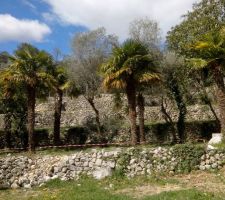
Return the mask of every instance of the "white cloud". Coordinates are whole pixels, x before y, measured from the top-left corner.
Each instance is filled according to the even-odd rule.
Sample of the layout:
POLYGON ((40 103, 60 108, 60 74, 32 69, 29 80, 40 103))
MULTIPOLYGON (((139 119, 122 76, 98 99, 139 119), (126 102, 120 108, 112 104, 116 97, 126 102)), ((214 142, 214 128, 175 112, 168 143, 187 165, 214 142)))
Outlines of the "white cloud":
POLYGON ((186 12, 191 9, 192 5, 196 0, 43 0, 51 6, 52 11, 62 22, 74 25, 83 25, 91 29, 94 29, 98 27, 103 26, 107 29, 109 33, 114 33, 118 35, 123 39, 128 36, 128 29, 129 23, 133 20, 137 18, 150 17, 150 18, 158 21, 163 32, 164 37, 171 27, 180 21, 182 15, 186 12))
POLYGON ((51 33, 51 29, 45 24, 41 23, 37 20, 19 19, 18 19, 14 17, 9 14, 0 14, 0 42, 11 41, 27 42, 32 41, 39 42, 43 41, 44 37, 49 34, 51 33))

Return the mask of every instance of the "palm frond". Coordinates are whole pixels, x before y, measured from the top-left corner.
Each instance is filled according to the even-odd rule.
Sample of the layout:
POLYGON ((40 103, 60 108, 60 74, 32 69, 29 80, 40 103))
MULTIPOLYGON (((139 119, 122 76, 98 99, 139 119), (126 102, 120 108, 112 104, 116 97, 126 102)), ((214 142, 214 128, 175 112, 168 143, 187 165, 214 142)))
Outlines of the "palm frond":
POLYGON ((148 83, 156 81, 160 81, 161 79, 160 75, 156 73, 146 73, 142 74, 142 75, 139 80, 140 83, 148 83))
POLYGON ((204 68, 208 66, 209 62, 203 59, 197 58, 191 58, 193 59, 189 59, 189 63, 192 67, 192 68, 196 69, 200 69, 204 68))

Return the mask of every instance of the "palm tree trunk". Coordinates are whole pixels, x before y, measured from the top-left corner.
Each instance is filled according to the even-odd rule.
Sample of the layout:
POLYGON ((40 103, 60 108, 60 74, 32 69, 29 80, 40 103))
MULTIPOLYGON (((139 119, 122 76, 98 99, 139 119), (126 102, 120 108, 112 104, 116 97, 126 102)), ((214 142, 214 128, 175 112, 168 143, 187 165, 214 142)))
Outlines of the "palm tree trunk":
POLYGON ((58 89, 55 95, 55 104, 54 121, 54 129, 53 133, 54 137, 53 142, 54 140, 54 145, 60 145, 61 141, 60 140, 60 127, 61 119, 62 103, 63 94, 62 90, 58 89))
POLYGON ((11 148, 11 127, 12 121, 11 117, 12 117, 11 113, 6 113, 4 116, 4 124, 5 140, 5 147, 7 148, 11 148))
POLYGON ((145 132, 144 127, 144 109, 145 111, 144 104, 144 98, 142 94, 140 92, 137 97, 138 114, 139 125, 140 141, 141 144, 145 144, 146 142, 145 132))
POLYGON ((87 100, 91 106, 93 110, 95 113, 95 118, 96 122, 97 132, 100 138, 102 136, 101 133, 101 128, 100 117, 99 112, 94 103, 94 99, 92 98, 87 98, 87 100))
POLYGON ((126 88, 126 91, 128 102, 129 116, 131 128, 131 143, 134 145, 136 145, 138 142, 137 128, 136 121, 136 90, 135 86, 132 81, 129 81, 126 88))
POLYGON ((222 67, 219 65, 215 65, 213 68, 213 74, 217 87, 217 92, 216 92, 218 104, 220 115, 220 119, 221 131, 223 135, 224 138, 225 134, 225 89, 223 77, 222 67))
POLYGON ((28 134, 29 152, 32 153, 35 151, 35 139, 34 134, 35 116, 35 103, 36 99, 35 94, 36 92, 35 87, 31 86, 28 86, 27 89, 27 93, 28 97, 27 101, 28 115, 27 123, 28 134))

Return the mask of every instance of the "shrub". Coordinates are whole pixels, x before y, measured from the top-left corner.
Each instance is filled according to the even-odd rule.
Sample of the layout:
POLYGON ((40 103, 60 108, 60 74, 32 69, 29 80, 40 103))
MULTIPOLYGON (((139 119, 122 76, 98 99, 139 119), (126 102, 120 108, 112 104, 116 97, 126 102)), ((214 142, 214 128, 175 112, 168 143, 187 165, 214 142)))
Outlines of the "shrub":
MULTIPOLYGON (((185 122, 185 124, 186 130, 185 128, 186 141, 193 142, 197 141, 197 139, 203 139, 207 140, 211 139, 212 133, 214 132, 218 132, 218 126, 216 121, 214 120, 209 120, 207 121, 197 121, 185 122)), ((170 142, 170 141, 172 130, 171 124, 167 123, 163 123, 162 122, 158 123, 152 123, 145 126, 146 138, 147 138, 149 142, 156 143, 166 143, 170 142)))
POLYGON ((34 136, 35 134, 35 145, 37 146, 41 146, 50 145, 49 129, 45 128, 46 129, 42 128, 44 129, 35 129, 34 136))
POLYGON ((86 141, 88 137, 88 130, 84 129, 86 128, 80 127, 70 127, 72 128, 68 128, 64 130, 64 142, 67 144, 84 144, 86 141))
POLYGON ((124 124, 124 117, 119 114, 112 116, 105 116, 103 120, 102 121, 102 129, 104 133, 104 136, 107 141, 108 142, 112 142, 114 137, 118 134, 119 131, 119 129, 120 131, 124 124))
POLYGON ((178 162, 175 169, 176 172, 184 172, 186 173, 196 169, 196 167, 200 164, 201 160, 201 156, 205 153, 204 147, 197 145, 190 144, 186 143, 188 144, 183 144, 175 145, 173 148, 173 156, 177 158, 176 159, 178 162))

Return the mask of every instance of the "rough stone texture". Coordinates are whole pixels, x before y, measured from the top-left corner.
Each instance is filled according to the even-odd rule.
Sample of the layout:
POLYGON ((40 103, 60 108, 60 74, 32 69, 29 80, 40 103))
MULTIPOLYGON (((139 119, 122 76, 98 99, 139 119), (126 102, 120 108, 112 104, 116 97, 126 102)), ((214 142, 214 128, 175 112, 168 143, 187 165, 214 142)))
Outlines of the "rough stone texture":
POLYGON ((108 167, 105 167, 98 169, 97 170, 93 172, 93 176, 95 179, 100 180, 106 177, 111 176, 112 176, 112 168, 110 166, 106 166, 108 167))
POLYGON ((201 162, 199 166, 199 169, 202 170, 219 169, 221 169, 224 164, 225 158, 225 153, 223 152, 219 152, 216 150, 211 150, 206 153, 206 154, 201 157, 201 162))
MULTIPOLYGON (((88 119, 94 117, 94 113, 91 107, 88 103, 84 98, 85 97, 79 96, 81 97, 70 99, 72 98, 64 97, 63 101, 65 110, 62 112, 62 116, 61 125, 65 127, 69 127, 74 126, 81 125, 85 124, 88 119)), ((36 107, 36 127, 52 127, 53 124, 54 100, 53 98, 49 98, 48 101, 42 103, 38 103, 36 107)), ((112 95, 107 94, 103 94, 99 96, 101 97, 95 99, 95 103, 100 112, 100 117, 103 118, 113 116, 116 114, 120 114, 127 119, 126 108, 126 100, 124 96, 124 104, 122 108, 118 113, 113 108, 113 99, 112 95)), ((192 106, 188 106, 187 120, 191 121, 196 120, 202 120, 215 119, 208 107, 204 105, 194 105, 192 106)), ((149 104, 145 108, 145 120, 148 121, 156 122, 165 121, 160 110, 160 106, 148 106, 149 104)), ((175 105, 168 107, 168 111, 171 115, 173 120, 177 121, 178 114, 175 105)), ((0 127, 3 127, 3 116, 0 115, 0 127)), ((146 102, 153 97, 146 97, 146 102)))
MULTIPOLYGON (((97 150, 93 149, 90 153, 80 151, 71 155, 49 156, 35 156, 31 158, 24 156, 13 156, 9 155, 6 157, 0 159, 0 186, 15 188, 21 187, 28 188, 37 185, 42 185, 49 180, 58 178, 62 180, 78 179, 80 175, 85 174, 100 179, 112 175, 113 170, 122 170, 125 175, 129 177, 133 177, 137 175, 149 175, 157 173, 166 173, 172 175, 176 173, 176 166, 182 161, 174 155, 173 148, 166 148, 159 147, 155 148, 143 148, 137 151, 137 149, 133 148, 124 149, 120 148, 116 148, 113 150, 108 151, 104 150, 97 150)), ((225 157, 225 153, 213 150, 214 151, 208 151, 200 158, 197 168, 201 170, 210 170, 221 169, 224 164, 225 157)))
POLYGON ((210 150, 216 149, 217 148, 213 146, 222 142, 222 134, 220 133, 214 133, 213 135, 212 133, 212 138, 211 139, 208 143, 207 149, 210 150))

